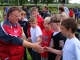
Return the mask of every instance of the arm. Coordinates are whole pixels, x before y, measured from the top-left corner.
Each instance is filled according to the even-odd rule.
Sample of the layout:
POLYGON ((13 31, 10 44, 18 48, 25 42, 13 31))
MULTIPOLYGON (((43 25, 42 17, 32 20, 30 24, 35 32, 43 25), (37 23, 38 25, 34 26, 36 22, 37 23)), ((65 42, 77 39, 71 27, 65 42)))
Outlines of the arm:
POLYGON ((42 47, 41 47, 38 45, 42 42, 32 43, 28 42, 24 40, 22 46, 32 48, 36 50, 36 51, 40 53, 44 51, 42 47))
POLYGON ((42 41, 42 40, 41 36, 38 36, 37 38, 37 42, 42 41))
POLYGON ((56 60, 60 60, 61 56, 59 55, 57 55, 55 59, 56 60))
POLYGON ((61 50, 57 50, 49 47, 45 47, 44 49, 45 51, 49 51, 58 55, 62 55, 63 52, 61 50))

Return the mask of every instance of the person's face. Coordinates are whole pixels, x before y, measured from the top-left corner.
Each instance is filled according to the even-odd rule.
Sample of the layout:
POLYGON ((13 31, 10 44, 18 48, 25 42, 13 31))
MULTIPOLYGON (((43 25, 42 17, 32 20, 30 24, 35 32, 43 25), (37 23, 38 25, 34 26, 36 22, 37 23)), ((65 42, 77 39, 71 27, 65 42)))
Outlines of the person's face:
POLYGON ((27 14, 21 14, 21 20, 25 20, 24 19, 26 15, 27 14))
POLYGON ((70 34, 70 29, 67 29, 63 26, 61 26, 61 31, 64 36, 68 37, 70 34))
POLYGON ((32 16, 37 16, 39 13, 37 11, 33 11, 32 14, 32 16))
POLYGON ((45 29, 49 29, 50 28, 50 24, 46 22, 44 22, 44 25, 45 29))
POLYGON ((12 24, 14 24, 18 23, 18 22, 21 18, 21 13, 18 11, 17 10, 13 11, 13 12, 9 14, 9 19, 12 24))
POLYGON ((59 11, 60 15, 62 13, 60 9, 59 11))
POLYGON ((35 20, 34 22, 30 22, 31 27, 34 28, 36 27, 37 23, 35 20))
POLYGON ((56 24, 58 23, 50 23, 51 28, 54 30, 56 30, 58 25, 56 24))
POLYGON ((45 8, 43 6, 42 11, 45 12, 45 8))

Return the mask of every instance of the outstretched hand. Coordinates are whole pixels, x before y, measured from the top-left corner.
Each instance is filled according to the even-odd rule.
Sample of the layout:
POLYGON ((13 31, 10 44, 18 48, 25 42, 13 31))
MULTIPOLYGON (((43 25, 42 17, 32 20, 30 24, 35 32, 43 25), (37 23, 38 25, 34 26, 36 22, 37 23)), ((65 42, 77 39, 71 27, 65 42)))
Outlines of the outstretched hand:
POLYGON ((50 47, 46 47, 46 46, 43 48, 45 52, 46 51, 52 52, 52 48, 50 47))
POLYGON ((40 46, 41 41, 37 41, 39 42, 32 44, 34 45, 33 49, 37 51, 39 53, 45 52, 44 51, 43 47, 40 46))

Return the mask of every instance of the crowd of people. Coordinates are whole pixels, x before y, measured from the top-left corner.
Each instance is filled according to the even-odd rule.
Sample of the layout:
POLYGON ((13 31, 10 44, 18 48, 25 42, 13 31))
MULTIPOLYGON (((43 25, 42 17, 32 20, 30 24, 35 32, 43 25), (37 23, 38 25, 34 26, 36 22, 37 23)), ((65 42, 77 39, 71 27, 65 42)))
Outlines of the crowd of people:
POLYGON ((3 60, 28 60, 26 52, 26 47, 29 52, 31 57, 32 57, 32 60, 80 60, 80 52, 79 54, 80 50, 80 41, 76 38, 75 33, 78 27, 77 24, 76 20, 74 19, 72 14, 73 12, 76 16, 76 13, 77 9, 74 9, 74 12, 71 11, 72 9, 69 11, 69 10, 63 3, 59 8, 59 12, 60 14, 53 13, 55 14, 51 15, 50 11, 49 11, 47 6, 43 6, 42 11, 43 12, 39 12, 39 8, 35 6, 31 8, 31 10, 26 6, 20 7, 22 8, 18 7, 10 7, 7 12, 4 13, 7 13, 3 15, 5 15, 5 19, 2 23, 1 21, 0 28, 0 59, 3 60), (26 38, 23 37, 25 36, 26 38))

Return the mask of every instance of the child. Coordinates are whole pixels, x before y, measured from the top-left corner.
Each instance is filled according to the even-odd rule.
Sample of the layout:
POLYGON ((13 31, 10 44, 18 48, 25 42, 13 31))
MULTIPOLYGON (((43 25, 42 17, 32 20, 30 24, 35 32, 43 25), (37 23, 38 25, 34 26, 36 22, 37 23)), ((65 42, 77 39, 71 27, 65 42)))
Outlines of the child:
MULTIPOLYGON (((26 39, 28 37, 27 33, 28 25, 28 21, 26 17, 25 19, 26 13, 25 11, 21 11, 21 20, 18 22, 23 29, 22 28, 23 32, 23 39, 26 39), (25 34, 25 35, 24 36, 24 34, 25 34), (25 38, 25 36, 26 36, 26 37, 25 38)), ((26 52, 27 52, 25 47, 24 56, 24 60, 27 60, 27 56, 26 52)))
POLYGON ((80 60, 80 52, 79 54, 80 50, 80 41, 75 37, 75 33, 77 29, 77 25, 76 21, 72 18, 68 18, 64 20, 63 20, 61 24, 61 31, 63 35, 67 37, 67 39, 63 48, 62 51, 60 50, 53 49, 48 47, 44 48, 51 52, 59 55, 63 55, 63 60, 80 60))
POLYGON ((43 23, 43 19, 39 14, 38 8, 36 7, 32 7, 31 13, 33 17, 34 15, 36 17, 38 21, 38 25, 41 29, 42 31, 44 28, 43 23))
MULTIPOLYGON (((35 16, 31 16, 29 21, 31 26, 30 31, 31 35, 31 39, 32 43, 36 43, 37 42, 42 41, 41 36, 42 36, 42 32, 40 28, 37 24, 37 22, 38 22, 36 17, 35 16)), ((41 58, 40 54, 33 49, 32 50, 32 59, 35 60, 41 60, 41 58)))
MULTIPOLYGON (((51 27, 49 23, 50 21, 50 17, 46 17, 44 20, 44 26, 45 28, 42 33, 42 42, 41 46, 43 47, 47 46, 48 48, 50 46, 51 36, 53 32, 53 29, 52 31, 51 27)), ((45 52, 41 53, 41 60, 47 60, 48 56, 48 52, 43 51, 45 52)))
MULTIPOLYGON (((62 34, 60 28, 60 20, 57 19, 57 15, 56 18, 54 18, 52 17, 50 22, 51 26, 54 31, 54 32, 51 37, 51 38, 53 41, 53 48, 56 49, 61 50, 63 48, 64 44, 64 43, 66 39, 62 34)), ((60 60, 61 56, 54 54, 49 52, 48 60, 60 60)))
MULTIPOLYGON (((37 19, 38 24, 37 22, 37 24, 40 28, 42 31, 44 29, 43 22, 43 18, 39 15, 38 8, 36 7, 32 7, 31 11, 31 15, 36 17, 37 19)), ((30 37, 30 27, 31 27, 29 23, 28 25, 28 37, 30 37)), ((31 56, 32 56, 31 50, 32 52, 31 48, 28 48, 28 50, 31 56)))

